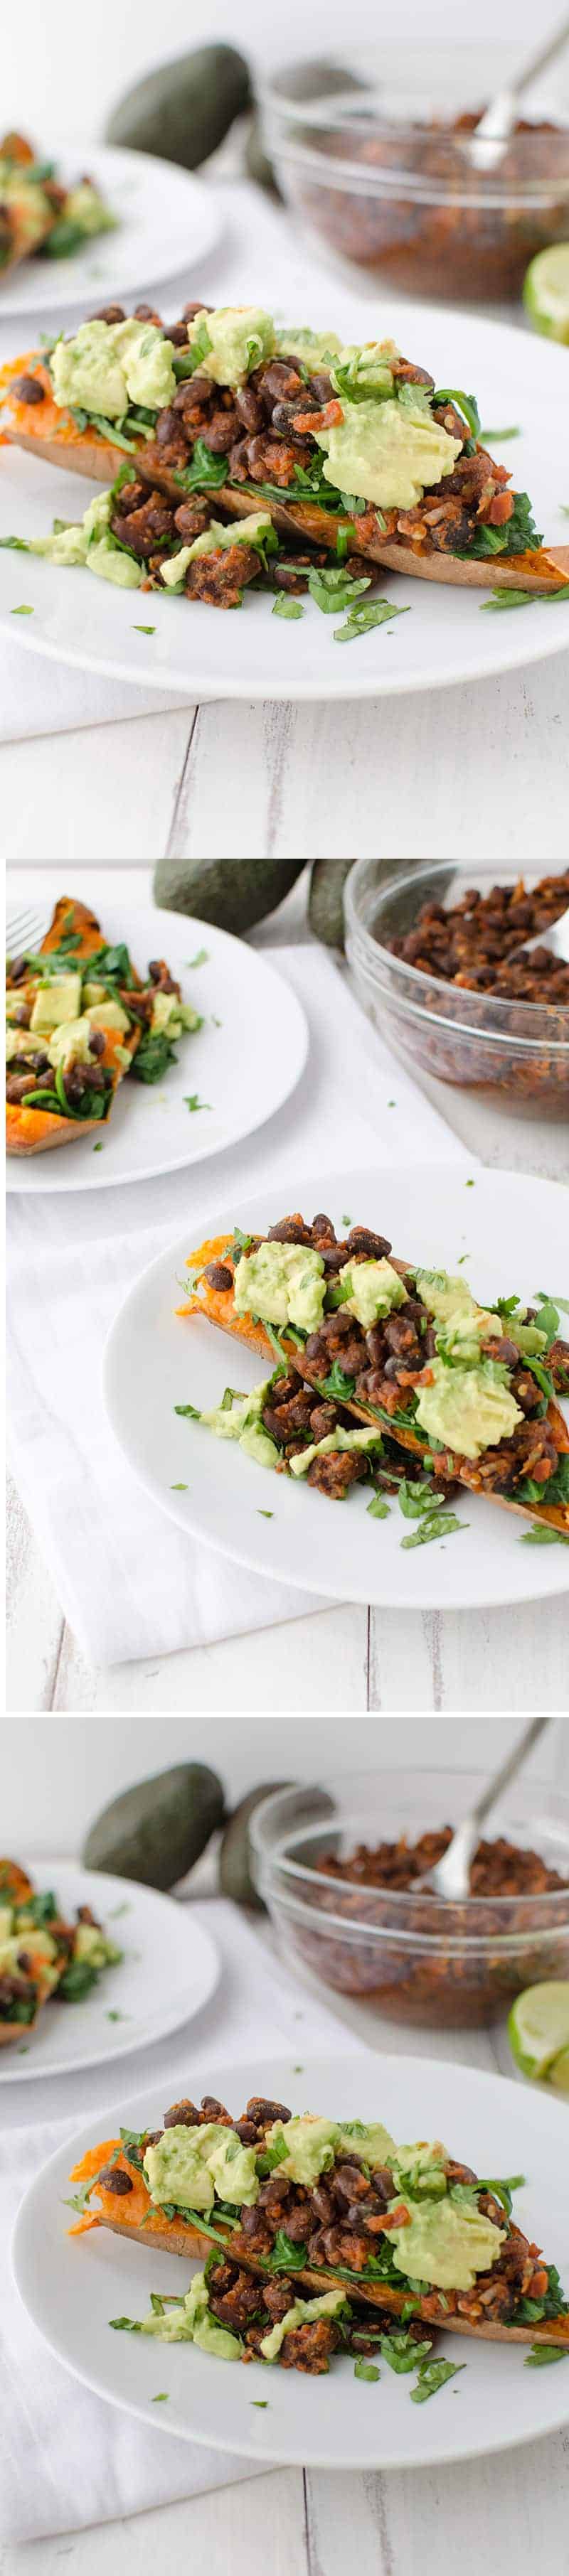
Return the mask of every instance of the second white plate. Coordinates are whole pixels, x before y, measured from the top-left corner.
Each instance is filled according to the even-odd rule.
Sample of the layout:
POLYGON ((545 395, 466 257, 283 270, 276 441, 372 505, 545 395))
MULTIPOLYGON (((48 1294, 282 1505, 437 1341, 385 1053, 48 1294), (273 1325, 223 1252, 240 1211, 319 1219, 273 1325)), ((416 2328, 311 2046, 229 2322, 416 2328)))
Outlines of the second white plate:
POLYGON ((65 1916, 72 1919, 78 1907, 87 1903, 103 1924, 107 1935, 123 1952, 121 1963, 103 1972, 90 1994, 77 2004, 49 2002, 40 2013, 35 2031, 0 2052, 0 2095, 5 2084, 72 2073, 86 2067, 103 2064, 157 2042, 197 2014, 215 1990, 219 1974, 219 1956, 213 1941, 195 1918, 194 1910, 145 1885, 84 1867, 68 1860, 24 1857, 23 1862, 39 1890, 54 1890, 65 1916))
MULTIPOLYGON (((194 174, 155 156, 86 142, 58 144, 52 137, 43 157, 55 160, 58 179, 71 187, 85 171, 94 180, 116 221, 115 228, 87 240, 83 248, 64 260, 38 256, 15 265, 0 288, 0 321, 9 315, 29 315, 34 326, 36 314, 72 305, 82 312, 128 293, 148 301, 148 288, 187 269, 189 295, 194 264, 209 252, 222 230, 219 206, 214 194, 194 174)), ((174 319, 172 302, 166 318, 174 319)))
MULTIPOLYGON (((195 1246, 188 1227, 185 1238, 149 1266, 126 1300, 106 1344, 105 1397, 113 1429, 136 1475, 181 1529, 267 1577, 339 1601, 352 1600, 401 1610, 482 1607, 551 1596, 568 1587, 568 1548, 523 1544, 528 1522, 466 1491, 454 1506, 465 1529, 435 1543, 406 1551, 400 1543, 410 1530, 394 1503, 387 1521, 370 1518, 365 1487, 356 1489, 340 1509, 315 1490, 269 1473, 233 1444, 219 1441, 201 1424, 177 1416, 175 1407, 189 1402, 201 1410, 219 1403, 227 1380, 247 1390, 269 1373, 269 1364, 198 1317, 185 1321, 176 1315, 185 1263, 195 1246)), ((338 1232, 345 1231, 344 1214, 386 1234, 399 1254, 453 1272, 464 1258, 467 1277, 485 1306, 515 1290, 530 1303, 537 1288, 556 1294, 567 1215, 567 1195, 551 1181, 461 1166, 319 1175, 310 1183, 292 1174, 288 1190, 212 1213, 203 1237, 225 1230, 264 1231, 300 1199, 306 1213, 327 1207, 338 1232)))
POLYGON ((308 1049, 308 1029, 302 1008, 287 982, 248 944, 208 923, 149 905, 133 910, 110 900, 103 905, 101 934, 111 943, 125 939, 138 970, 144 972, 150 958, 163 954, 182 989, 184 1001, 192 1003, 204 1019, 201 1031, 182 1037, 163 1081, 151 1087, 130 1078, 120 1086, 101 1140, 103 1150, 95 1152, 92 1132, 71 1147, 7 1161, 7 1188, 28 1194, 99 1188, 151 1177, 200 1162, 253 1131, 271 1117, 289 1095, 303 1071, 308 1049), (192 1096, 205 1105, 192 1111, 187 1104, 192 1096), (202 954, 203 962, 195 967, 191 961, 202 954))

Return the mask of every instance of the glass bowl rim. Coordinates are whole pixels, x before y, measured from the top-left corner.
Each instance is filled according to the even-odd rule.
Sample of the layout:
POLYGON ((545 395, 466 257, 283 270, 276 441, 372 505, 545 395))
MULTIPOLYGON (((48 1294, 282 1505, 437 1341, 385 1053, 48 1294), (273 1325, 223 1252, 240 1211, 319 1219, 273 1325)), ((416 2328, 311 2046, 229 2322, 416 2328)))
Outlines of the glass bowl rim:
MULTIPOLYGON (((479 1004, 500 1015, 496 1029, 480 1026, 467 1018, 463 1022, 429 1009, 421 995, 433 987, 442 994, 457 994, 459 989, 450 978, 438 977, 430 970, 421 969, 399 957, 368 929, 357 907, 357 897, 366 870, 381 861, 364 856, 354 862, 344 887, 346 933, 355 948, 361 942, 362 958, 370 969, 380 959, 392 974, 398 973, 402 983, 409 977, 412 987, 406 998, 409 1007, 435 1024, 472 1038, 502 1039, 509 1044, 536 1045, 541 1049, 545 1041, 562 1055, 569 1045, 569 1005, 528 1001, 514 995, 509 997, 461 988, 461 1002, 466 1012, 469 1002, 479 1004), (567 1012, 567 1035, 552 1037, 545 1024, 541 1030, 531 1025, 529 1016, 538 1013, 549 1016, 550 1012, 567 1012), (512 1010, 528 1014, 528 1025, 512 1030, 510 1020, 512 1010), (500 1029, 500 1018, 503 1014, 505 1024, 500 1029)), ((396 891, 404 891, 413 883, 420 889, 423 881, 440 870, 460 867, 463 862, 441 859, 409 861, 403 873, 402 862, 394 863, 393 873, 378 888, 379 905, 396 891)))
MULTIPOLYGON (((317 1788, 320 1784, 297 1782, 286 1788, 274 1788, 259 1804, 248 1822, 256 1883, 260 1884, 261 1869, 273 1874, 277 1869, 283 1874, 285 1895, 291 1889, 289 1904, 301 1909, 313 1927, 316 1909, 302 1904, 302 1898, 296 1892, 298 1882, 338 1889, 354 1900, 354 1882, 335 1877, 326 1878, 325 1874, 289 1858, 283 1850, 282 1844, 267 1848, 262 1841, 262 1824, 270 1809, 295 1790, 317 1788)), ((417 1889, 395 1890, 377 1885, 361 1891, 401 1910, 401 1923, 375 1925, 353 1914, 336 1916, 323 1908, 319 1921, 344 1933, 352 1932, 358 1936, 427 1939, 438 1945, 446 1937, 442 1928, 430 1932, 426 1923, 424 1934, 418 1924, 405 1930, 406 1909, 417 1903, 417 1889)), ((521 1905, 548 1909, 548 1916, 539 1914, 535 1929, 540 1932, 555 1924, 555 1910, 563 1902, 568 1908, 567 1922, 569 1926, 569 1878, 565 1887, 536 1894, 470 1895, 465 1899, 445 1899, 429 1890, 423 1899, 424 1905, 448 1906, 449 1912, 457 1907, 473 1909, 480 1907, 517 1908, 521 1905)), ((517 1936, 526 1943, 532 1929, 531 1925, 513 1927, 509 1934, 507 1920, 496 1931, 477 1929, 474 1920, 471 1933, 461 1929, 459 1947, 473 1940, 485 1942, 517 1936)), ((449 1780, 458 1787, 463 1779, 472 1779, 473 1773, 441 1768, 437 1765, 429 1767, 428 1778, 448 1790, 449 1780)), ((357 1774, 359 1781, 394 1783, 402 1781, 402 1772, 389 1769, 384 1772, 357 1774)), ((569 1793, 555 1786, 556 1808, 564 1821, 569 1838, 569 1793)), ((345 1810, 336 1818, 322 1819, 322 1831, 335 1829, 344 1833, 349 1829, 350 1817, 345 1810)), ((348 1790, 350 1774, 335 1774, 334 1786, 339 1789, 344 1779, 348 1790)), ((536 1793, 548 1785, 536 1781, 536 1793)), ((281 1890, 273 1888, 275 1899, 281 1900, 281 1890)), ((409 1786, 418 1773, 414 1771, 409 1776, 409 1786)))

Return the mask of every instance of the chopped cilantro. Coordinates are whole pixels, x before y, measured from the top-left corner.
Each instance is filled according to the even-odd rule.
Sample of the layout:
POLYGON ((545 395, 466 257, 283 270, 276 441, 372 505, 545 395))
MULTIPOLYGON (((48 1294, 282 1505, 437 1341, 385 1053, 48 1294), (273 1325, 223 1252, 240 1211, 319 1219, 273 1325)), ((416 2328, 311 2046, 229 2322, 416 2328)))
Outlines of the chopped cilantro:
POLYGON ((278 591, 274 600, 272 614, 289 621, 301 619, 304 613, 302 601, 297 597, 278 591))
POLYGON ((419 2366, 417 2386, 410 2391, 411 2403, 423 2403, 432 2396, 451 2378, 466 2367, 466 2364, 453 2364, 447 2360, 442 2359, 426 2362, 419 2366))
POLYGON ((201 1101, 197 1093, 185 1097, 184 1103, 190 1112, 197 1112, 203 1110, 211 1110, 212 1105, 201 1101))
POLYGON ((334 639, 342 643, 346 643, 398 616, 409 613, 408 608, 399 608, 385 599, 374 602, 358 601, 350 611, 343 626, 334 629, 334 639))
POLYGON ((20 606, 14 607, 10 613, 14 615, 22 615, 26 616, 34 613, 33 607, 27 604, 21 604, 20 606))
POLYGON ((536 2345, 532 2348, 524 2363, 524 2367, 543 2367, 569 2358, 569 2345, 536 2345))
POLYGON ((378 2382, 380 2378, 380 2372, 376 2365, 366 2361, 363 2357, 359 2357, 354 2364, 354 2378, 366 2382, 378 2382))

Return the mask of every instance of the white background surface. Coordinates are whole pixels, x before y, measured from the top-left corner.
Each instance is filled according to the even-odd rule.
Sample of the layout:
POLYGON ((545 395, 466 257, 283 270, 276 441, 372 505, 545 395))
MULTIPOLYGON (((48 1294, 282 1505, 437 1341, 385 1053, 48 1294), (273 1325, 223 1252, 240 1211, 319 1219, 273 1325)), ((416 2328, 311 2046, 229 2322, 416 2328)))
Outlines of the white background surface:
MULTIPOLYGON (((67 1626, 17 1494, 12 1493, 9 1526, 10 1606, 10 1703, 11 1709, 151 1713, 177 1711, 278 1713, 295 1707, 320 1712, 505 1710, 567 1709, 566 1607, 562 1599, 538 1614, 534 1605, 484 1613, 423 1612, 402 1623, 399 1614, 350 1607, 332 1609, 216 1646, 97 1670, 84 1658, 67 1626)), ((446 1120, 485 1163, 558 1177, 567 1165, 567 1130, 559 1121, 505 1114, 485 1106, 478 1096, 421 1077, 423 1086, 446 1120)), ((277 966, 279 942, 306 937, 306 880, 303 876, 280 911, 253 935, 259 948, 274 947, 277 966)), ((90 898, 104 915, 105 899, 144 901, 149 891, 146 871, 128 868, 89 873, 90 898)), ((12 877, 9 902, 41 899, 46 880, 38 867, 12 877)), ((73 881, 81 891, 80 868, 73 881)))
MULTIPOLYGON (((497 2576, 514 2562, 518 2576, 534 2576, 539 2563, 564 2576, 569 2568, 566 2508, 568 2436, 560 2434, 517 2455, 448 2470, 359 2477, 287 2470, 251 2481, 239 2494, 232 2488, 64 2539, 0 2552, 2 2576, 58 2575, 63 2556, 71 2576, 133 2576, 162 2576, 166 2568, 188 2566, 199 2576, 213 2568, 233 2576, 270 2576, 342 2576, 356 2564, 359 2576, 440 2576, 441 2567, 461 2576, 497 2576)), ((65 1721, 5 1727, 4 1784, 9 1840, 29 1825, 39 1850, 47 1790, 60 1815, 61 1838, 71 1852, 97 1802, 133 1777, 133 1729, 122 1719, 111 1729, 65 1721)), ((200 1721, 163 1719, 158 1746, 155 1730, 149 1738, 148 1766, 201 1752, 220 1770, 232 1795, 240 1794, 265 1766, 258 1725, 210 1721, 205 1742, 200 1721)), ((379 1720, 375 1728, 354 1718, 348 1731, 343 1720, 333 1720, 326 1732, 326 1759, 332 1768, 397 1761, 425 1762, 425 1730, 420 1720, 393 1728, 393 1720, 379 1720)), ((512 1719, 484 1728, 471 1719, 454 1728, 439 1719, 428 1728, 429 1755, 435 1765, 491 1763, 507 1749, 516 1730, 512 1719)), ((491 2033, 424 2033, 416 2031, 412 2042, 418 2056, 435 2053, 491 2070, 500 2063, 491 2033)), ((287 1765, 299 1776, 322 1769, 320 1722, 300 1719, 287 1727, 287 1765)), ((568 1779, 569 1730, 559 1725, 543 1743, 532 1765, 535 1777, 568 1779)), ((395 2054, 410 2052, 409 2031, 377 2023, 377 2043, 395 2054)), ((215 2006, 210 2011, 202 2047, 215 2046, 215 2006)), ((137 1729, 135 1761, 144 1768, 140 1733, 137 1729)), ((280 1762, 274 1738, 269 1771, 280 1762)))

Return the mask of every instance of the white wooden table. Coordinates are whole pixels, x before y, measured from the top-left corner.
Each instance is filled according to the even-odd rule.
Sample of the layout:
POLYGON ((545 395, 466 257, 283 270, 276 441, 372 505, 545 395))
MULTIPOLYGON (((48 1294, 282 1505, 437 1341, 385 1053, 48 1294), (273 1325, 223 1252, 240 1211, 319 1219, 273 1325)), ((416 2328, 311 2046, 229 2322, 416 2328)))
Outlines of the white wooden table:
MULTIPOLYGON (((187 2567, 196 2576, 222 2571, 228 2576, 308 2576, 343 2576, 357 2565, 358 2576, 449 2576, 500 2576, 505 2568, 515 2564, 516 2576, 534 2576, 539 2563, 554 2576, 568 2576, 567 2473, 569 2462, 569 2431, 519 2450, 457 2466, 423 2472, 343 2474, 281 2469, 243 2484, 89 2530, 29 2545, 0 2548, 0 2576, 55 2576, 63 2559, 70 2576, 130 2576, 135 2562, 138 2576, 153 2576, 172 2567, 187 2567)), ((491 2033, 409 2032, 343 2000, 342 2014, 369 2044, 397 2052, 450 2056, 492 2072, 505 2069, 500 2040, 491 2033)), ((520 2138, 523 2131, 523 2090, 520 2083, 520 2138)))
MULTIPOLYGON (((12 1491, 9 1519, 10 1707, 14 1710, 161 1713, 180 1711, 280 1712, 298 1708, 318 1712, 499 1711, 567 1708, 566 1603, 552 1600, 545 1614, 533 1605, 480 1613, 418 1613, 406 1623, 404 1641, 398 1614, 350 1605, 320 1612, 243 1638, 148 1661, 97 1670, 87 1663, 69 1629, 17 1495, 12 1491)), ((424 1086, 444 1116, 483 1161, 558 1177, 568 1132, 558 1124, 488 1110, 477 1097, 425 1079, 424 1086)), ((85 869, 74 864, 73 880, 102 912, 112 884, 113 900, 135 903, 148 899, 148 871, 138 866, 85 869)), ((254 935, 259 947, 306 935, 306 881, 301 879, 280 912, 254 935)), ((8 906, 45 900, 46 871, 36 866, 10 873, 8 906)))

